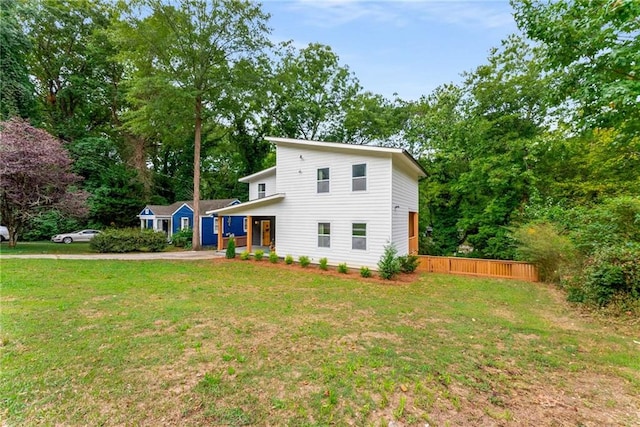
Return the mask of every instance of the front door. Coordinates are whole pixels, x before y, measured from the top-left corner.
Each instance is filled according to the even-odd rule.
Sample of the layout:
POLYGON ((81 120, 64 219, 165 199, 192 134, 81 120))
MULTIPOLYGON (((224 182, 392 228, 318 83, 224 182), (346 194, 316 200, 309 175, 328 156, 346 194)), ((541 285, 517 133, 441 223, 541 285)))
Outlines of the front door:
POLYGON ((262 236, 261 243, 262 246, 269 246, 270 244, 271 238, 271 234, 270 229, 271 221, 267 220, 263 220, 262 222, 261 220, 261 231, 262 229, 261 236, 262 236))

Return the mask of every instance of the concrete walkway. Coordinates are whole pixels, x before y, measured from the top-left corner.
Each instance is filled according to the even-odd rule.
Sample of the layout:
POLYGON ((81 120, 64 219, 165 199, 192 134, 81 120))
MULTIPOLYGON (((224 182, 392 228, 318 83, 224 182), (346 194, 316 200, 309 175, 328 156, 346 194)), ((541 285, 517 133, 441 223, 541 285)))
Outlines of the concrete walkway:
POLYGON ((0 253, 0 260, 5 259, 66 259, 89 260, 203 260, 224 257, 224 252, 208 250, 204 251, 163 252, 135 253, 129 253, 115 254, 111 253, 99 254, 40 254, 8 255, 5 253, 0 253))

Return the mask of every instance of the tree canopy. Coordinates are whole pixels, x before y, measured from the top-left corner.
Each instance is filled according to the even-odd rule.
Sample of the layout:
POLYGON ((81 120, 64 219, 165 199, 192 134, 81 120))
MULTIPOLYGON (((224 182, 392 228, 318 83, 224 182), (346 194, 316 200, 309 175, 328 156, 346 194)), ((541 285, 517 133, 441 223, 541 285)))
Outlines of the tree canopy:
POLYGON ((15 118, 0 123, 0 180, 2 184, 0 191, 0 217, 9 230, 11 246, 15 246, 17 235, 28 220, 46 208, 56 208, 71 215, 81 216, 86 213, 86 193, 77 189, 76 185, 80 180, 79 176, 71 172, 71 159, 59 140, 55 138, 42 129, 35 128, 22 119, 15 118))

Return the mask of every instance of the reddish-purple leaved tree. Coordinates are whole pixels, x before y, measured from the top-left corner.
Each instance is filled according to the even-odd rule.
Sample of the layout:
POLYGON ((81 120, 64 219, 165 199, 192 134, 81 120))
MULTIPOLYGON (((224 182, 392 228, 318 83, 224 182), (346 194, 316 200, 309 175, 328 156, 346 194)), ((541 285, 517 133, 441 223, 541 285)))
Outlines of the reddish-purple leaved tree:
POLYGON ((60 141, 45 131, 34 127, 22 119, 14 118, 0 123, 0 220, 8 228, 10 237, 9 246, 14 247, 16 243, 16 237, 28 219, 44 209, 55 208, 71 215, 80 216, 87 214, 86 202, 88 194, 83 191, 79 191, 73 187, 82 178, 70 171, 71 159, 60 141))

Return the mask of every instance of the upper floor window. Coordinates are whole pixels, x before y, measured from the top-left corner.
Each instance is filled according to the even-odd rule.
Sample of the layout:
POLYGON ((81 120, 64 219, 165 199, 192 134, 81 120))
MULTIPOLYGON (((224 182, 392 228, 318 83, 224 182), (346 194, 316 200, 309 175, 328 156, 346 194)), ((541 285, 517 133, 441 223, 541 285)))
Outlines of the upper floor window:
POLYGON ((356 165, 352 165, 352 191, 366 191, 367 187, 367 164, 358 164, 356 165))
POLYGON ((330 172, 329 168, 318 168, 317 171, 317 193, 328 193, 330 190, 330 172))
POLYGON ((366 223, 352 223, 352 249, 362 250, 366 250, 367 246, 366 241, 367 237, 366 223))
POLYGON ((318 223, 318 247, 330 248, 330 223, 318 223))
POLYGON ((259 183, 258 186, 258 198, 264 198, 266 195, 266 183, 259 183))

